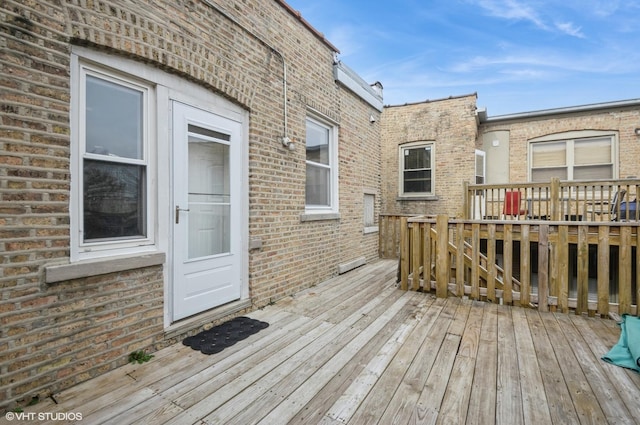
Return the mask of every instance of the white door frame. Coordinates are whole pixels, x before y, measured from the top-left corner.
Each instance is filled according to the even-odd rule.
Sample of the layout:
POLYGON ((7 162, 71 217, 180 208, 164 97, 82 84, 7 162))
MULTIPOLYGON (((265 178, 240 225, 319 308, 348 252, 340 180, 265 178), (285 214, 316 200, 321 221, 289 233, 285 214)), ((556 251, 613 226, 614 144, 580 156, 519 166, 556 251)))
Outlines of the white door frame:
POLYGON ((166 331, 175 321, 173 317, 173 281, 175 254, 174 256, 171 240, 174 222, 174 212, 175 202, 171 185, 174 177, 172 172, 173 128, 171 121, 173 114, 172 103, 175 101, 189 105, 240 123, 241 127, 241 173, 242 177, 240 199, 242 215, 239 234, 241 271, 240 276, 240 300, 245 300, 249 298, 248 241, 249 237, 248 224, 249 198, 248 187, 248 112, 220 96, 212 96, 211 93, 192 83, 184 82, 178 89, 160 90, 167 96, 159 96, 159 112, 159 121, 167 124, 159 129, 164 132, 163 137, 159 137, 159 143, 158 170, 164 170, 158 173, 158 185, 161 193, 159 197, 160 248, 168 254, 163 272, 164 278, 164 326, 166 331))

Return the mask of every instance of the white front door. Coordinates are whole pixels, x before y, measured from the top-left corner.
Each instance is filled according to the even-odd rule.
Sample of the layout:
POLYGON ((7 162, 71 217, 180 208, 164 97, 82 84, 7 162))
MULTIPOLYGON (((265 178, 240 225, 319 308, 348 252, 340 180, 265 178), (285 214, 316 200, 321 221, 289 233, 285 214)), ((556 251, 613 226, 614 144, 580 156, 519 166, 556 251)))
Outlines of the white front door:
POLYGON ((174 101, 173 106, 173 230, 172 234, 173 266, 172 280, 173 320, 178 320, 238 299, 241 295, 242 260, 241 255, 242 219, 242 205, 240 198, 242 177, 241 134, 242 128, 240 123, 209 112, 174 101))

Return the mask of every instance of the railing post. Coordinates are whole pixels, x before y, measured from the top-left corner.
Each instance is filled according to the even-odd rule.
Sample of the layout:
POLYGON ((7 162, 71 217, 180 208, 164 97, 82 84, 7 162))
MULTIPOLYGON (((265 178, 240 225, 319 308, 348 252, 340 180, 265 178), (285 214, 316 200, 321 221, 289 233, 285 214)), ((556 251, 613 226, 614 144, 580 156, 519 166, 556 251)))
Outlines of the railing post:
POLYGON ((420 268, 422 261, 422 257, 421 246, 422 242, 421 233, 421 225, 417 222, 412 223, 411 248, 412 252, 411 254, 412 280, 412 289, 416 291, 420 289, 420 268))
MULTIPOLYGON (((598 250, 597 281, 598 305, 598 313, 603 317, 607 317, 609 313, 609 285, 610 273, 609 267, 610 261, 610 251, 609 226, 599 226, 598 233, 598 250)), ((640 266, 636 269, 640 272, 640 266)))
POLYGON ((631 313, 632 295, 632 270, 631 227, 626 225, 620 228, 620 242, 618 268, 619 278, 618 288, 619 304, 619 314, 631 313))
POLYGON ((436 297, 441 298, 447 298, 447 292, 449 289, 449 269, 451 266, 449 263, 449 217, 444 214, 439 214, 436 218, 436 233, 438 236, 438 242, 436 248, 436 297))
POLYGON ((409 251, 410 249, 409 244, 408 217, 401 217, 400 220, 400 274, 401 290, 408 290, 409 260, 409 251))
POLYGON ((449 272, 450 266, 449 262, 448 243, 448 215, 438 214, 436 220, 437 243, 436 260, 436 296, 439 298, 447 298, 448 290, 449 272))
POLYGON ((561 213, 561 207, 560 184, 560 178, 552 178, 550 184, 551 211, 551 221, 559 221, 561 213))
POLYGON ((586 312, 588 313, 589 283, 589 278, 588 274, 589 268, 589 255, 588 232, 588 226, 584 225, 578 225, 577 254, 577 303, 575 311, 576 316, 586 312))
POLYGON ((557 293, 558 301, 557 305, 561 312, 565 314, 568 313, 568 303, 569 281, 568 271, 569 269, 569 248, 568 225, 562 224, 556 227, 558 228, 557 242, 554 261, 556 265, 557 283, 555 286, 557 293))
POLYGON ((548 242, 549 229, 549 225, 540 225, 539 230, 538 257, 538 308, 540 312, 548 312, 548 292, 549 270, 549 240, 548 242))
POLYGON ((512 279, 513 273, 513 224, 507 222, 504 226, 503 258, 504 262, 503 287, 503 299, 505 305, 513 305, 513 283, 512 279))
POLYGON ((466 180, 463 183, 463 215, 462 215, 465 220, 467 220, 471 218, 471 211, 470 213, 471 205, 471 198, 472 198, 469 192, 469 184, 466 180))

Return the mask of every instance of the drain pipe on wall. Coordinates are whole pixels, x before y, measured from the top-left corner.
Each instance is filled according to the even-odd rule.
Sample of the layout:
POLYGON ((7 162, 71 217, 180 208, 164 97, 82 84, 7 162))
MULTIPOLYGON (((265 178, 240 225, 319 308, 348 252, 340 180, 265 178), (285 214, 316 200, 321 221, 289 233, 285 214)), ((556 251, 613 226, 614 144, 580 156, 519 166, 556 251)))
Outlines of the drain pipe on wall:
POLYGON ((228 20, 239 27, 253 38, 258 41, 278 56, 280 57, 282 63, 283 75, 283 126, 284 128, 283 135, 280 139, 282 145, 290 150, 295 150, 295 144, 288 135, 288 113, 287 90, 288 86, 287 79, 287 65, 283 54, 259 36, 244 26, 237 20, 222 8, 218 5, 209 0, 203 0, 203 2, 226 18, 228 20))

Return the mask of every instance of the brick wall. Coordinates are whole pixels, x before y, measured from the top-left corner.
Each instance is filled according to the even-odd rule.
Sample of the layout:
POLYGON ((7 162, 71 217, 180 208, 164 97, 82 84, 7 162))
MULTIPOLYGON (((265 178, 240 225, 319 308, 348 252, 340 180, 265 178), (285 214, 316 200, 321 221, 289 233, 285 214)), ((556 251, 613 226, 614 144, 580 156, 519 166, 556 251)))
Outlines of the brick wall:
POLYGON ((372 261, 377 255, 377 234, 363 234, 363 191, 378 188, 377 201, 380 205, 380 124, 368 122, 372 108, 335 82, 332 73, 334 49, 277 0, 211 1, 100 1, 8 0, 0 3, 0 216, 0 246, 0 409, 20 399, 50 394, 125 363, 129 352, 140 349, 152 351, 177 341, 188 333, 166 337, 163 330, 164 272, 163 264, 45 284, 45 267, 69 261, 70 126, 69 121, 71 45, 77 44, 139 61, 192 81, 230 100, 249 111, 249 236, 261 239, 263 248, 249 252, 249 286, 254 308, 336 275, 338 264, 363 256, 372 261), (340 220, 301 222, 305 201, 305 118, 310 108, 340 125, 339 148, 340 186, 340 220), (289 132, 298 148, 291 152, 278 142, 283 133, 282 61, 276 49, 287 60, 289 132))
POLYGON ((476 94, 420 103, 386 107, 383 112, 382 121, 383 159, 382 165, 383 213, 396 214, 439 214, 444 213, 454 217, 462 217, 463 193, 463 181, 474 182, 475 146, 477 134, 476 107, 476 94), (398 163, 399 145, 418 141, 435 141, 435 199, 402 200, 398 197, 399 189, 398 163))
POLYGON ((593 130, 617 132, 619 145, 619 177, 623 178, 640 175, 638 164, 640 160, 640 144, 634 130, 640 126, 640 107, 618 107, 612 108, 561 114, 552 114, 534 117, 484 123, 479 127, 480 134, 501 130, 509 132, 509 180, 513 182, 524 182, 528 180, 528 141, 539 137, 573 131, 593 130))

